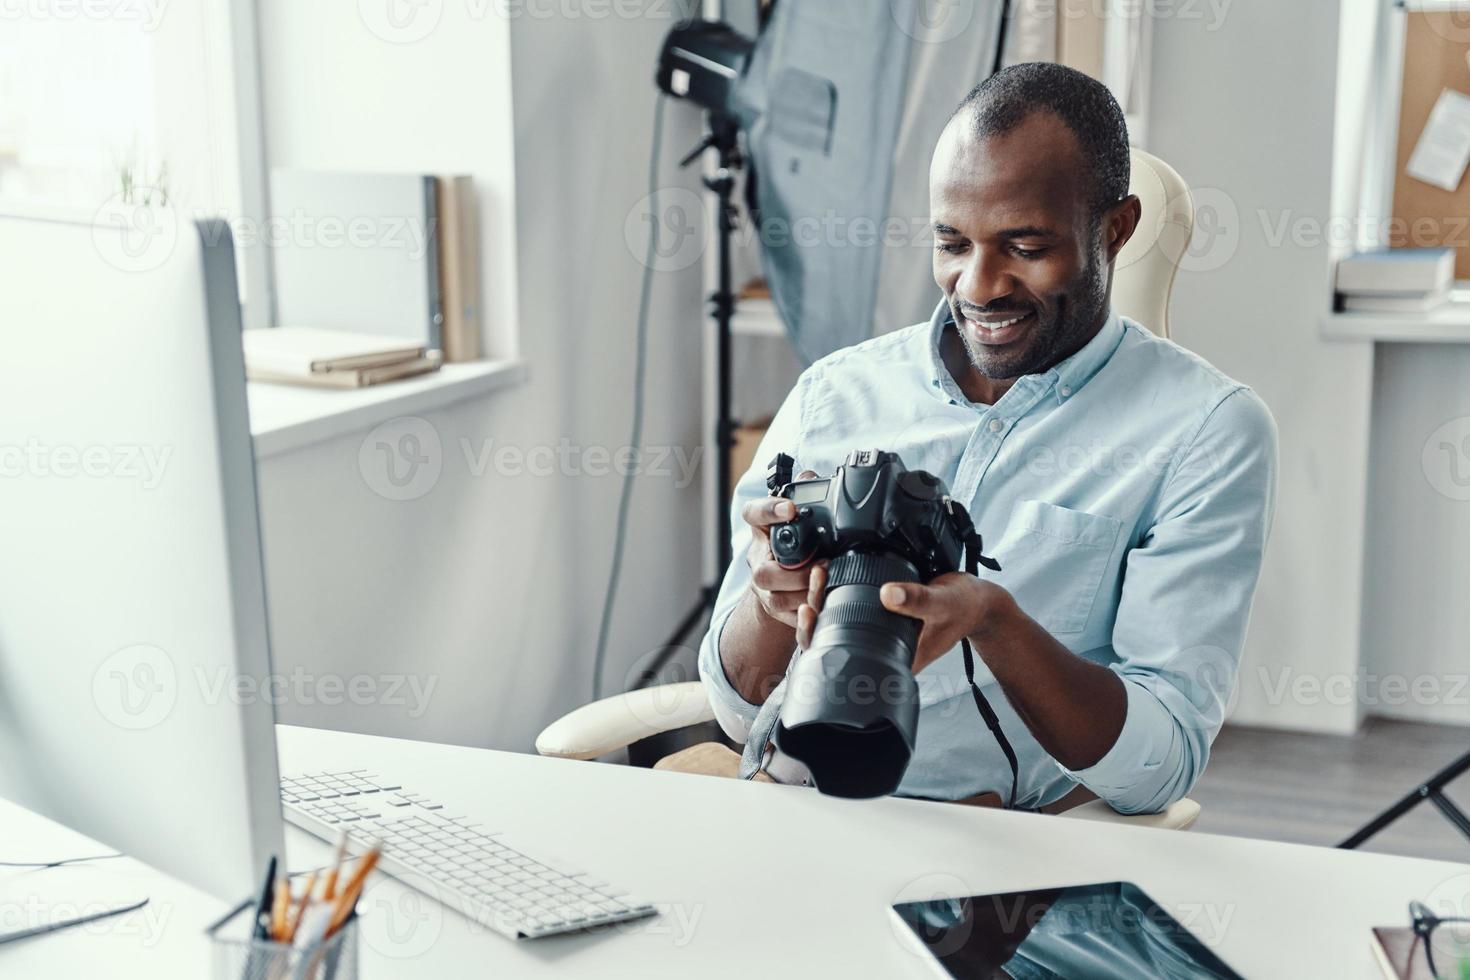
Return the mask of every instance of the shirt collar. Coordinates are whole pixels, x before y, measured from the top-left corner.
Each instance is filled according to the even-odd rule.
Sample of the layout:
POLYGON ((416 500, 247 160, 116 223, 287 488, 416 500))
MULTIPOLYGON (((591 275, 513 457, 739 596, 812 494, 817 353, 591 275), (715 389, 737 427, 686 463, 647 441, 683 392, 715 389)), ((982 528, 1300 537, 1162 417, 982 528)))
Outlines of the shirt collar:
MULTIPOLYGON (((1124 332, 1124 326, 1118 314, 1111 309, 1103 327, 1084 347, 1043 374, 1029 376, 1053 387, 1059 400, 1064 400, 1079 391, 1106 364, 1121 342, 1124 332)), ((929 335, 929 350, 933 393, 945 399, 964 398, 943 360, 942 341, 944 330, 952 323, 951 310, 947 300, 941 300, 932 317, 929 335)))
POLYGON ((1097 334, 1081 349, 1054 367, 1049 373, 1055 376, 1056 389, 1059 399, 1064 399, 1080 390, 1109 360, 1121 342, 1125 331, 1122 321, 1117 313, 1110 310, 1106 321, 1097 334))

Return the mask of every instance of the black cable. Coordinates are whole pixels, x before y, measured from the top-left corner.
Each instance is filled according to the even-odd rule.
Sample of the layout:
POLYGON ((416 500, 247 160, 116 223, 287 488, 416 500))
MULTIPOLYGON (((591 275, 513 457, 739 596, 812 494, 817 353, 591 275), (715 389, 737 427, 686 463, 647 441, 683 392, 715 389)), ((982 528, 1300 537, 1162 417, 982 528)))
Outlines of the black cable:
POLYGON ((996 48, 992 69, 992 74, 998 73, 1004 67, 1005 49, 1011 15, 1011 0, 1002 0, 999 22, 998 21, 996 48))
POLYGON ((31 868, 47 869, 75 863, 79 863, 97 860, 103 860, 124 857, 121 852, 114 853, 62 859, 50 862, 20 862, 0 861, 0 867, 31 868))
MULTIPOLYGON (((659 189, 658 184, 659 161, 662 151, 665 98, 661 94, 656 98, 655 116, 649 167, 649 208, 652 218, 644 262, 638 318, 633 389, 634 401, 632 426, 629 445, 641 456, 648 326, 653 272, 657 254, 661 217, 658 206, 659 189)), ((624 474, 619 503, 609 581, 605 596, 593 666, 592 692, 594 701, 602 697, 602 676, 611 617, 615 602, 625 543, 628 512, 637 466, 630 466, 624 474)))

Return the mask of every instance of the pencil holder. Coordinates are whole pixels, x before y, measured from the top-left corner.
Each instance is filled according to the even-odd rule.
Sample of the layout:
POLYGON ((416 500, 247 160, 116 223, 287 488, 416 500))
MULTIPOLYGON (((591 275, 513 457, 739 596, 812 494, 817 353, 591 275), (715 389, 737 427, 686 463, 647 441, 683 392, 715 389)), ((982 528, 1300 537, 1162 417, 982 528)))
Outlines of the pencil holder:
POLYGON ((207 930, 211 942, 212 974, 214 980, 358 980, 358 930, 356 912, 352 913, 335 933, 323 941, 307 946, 297 946, 252 938, 252 917, 249 912, 256 906, 254 900, 246 900, 207 930))

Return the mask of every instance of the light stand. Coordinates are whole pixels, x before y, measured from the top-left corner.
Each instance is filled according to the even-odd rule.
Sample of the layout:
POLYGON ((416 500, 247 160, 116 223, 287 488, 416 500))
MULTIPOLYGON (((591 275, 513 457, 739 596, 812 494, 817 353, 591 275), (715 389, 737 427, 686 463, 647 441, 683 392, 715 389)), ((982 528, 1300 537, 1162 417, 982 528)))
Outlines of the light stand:
POLYGON ((740 218, 735 203, 735 172, 743 166, 736 122, 720 112, 709 114, 710 133, 681 163, 681 168, 691 165, 710 149, 718 151, 718 165, 713 175, 704 177, 703 184, 716 194, 718 203, 718 285, 710 300, 716 335, 716 414, 711 441, 716 457, 716 490, 710 531, 715 559, 715 579, 702 587, 700 595, 648 666, 634 680, 630 689, 640 689, 652 683, 694 629, 711 613, 724 575, 732 560, 729 518, 732 495, 732 453, 737 422, 732 416, 732 333, 731 324, 736 302, 733 283, 732 240, 740 218))

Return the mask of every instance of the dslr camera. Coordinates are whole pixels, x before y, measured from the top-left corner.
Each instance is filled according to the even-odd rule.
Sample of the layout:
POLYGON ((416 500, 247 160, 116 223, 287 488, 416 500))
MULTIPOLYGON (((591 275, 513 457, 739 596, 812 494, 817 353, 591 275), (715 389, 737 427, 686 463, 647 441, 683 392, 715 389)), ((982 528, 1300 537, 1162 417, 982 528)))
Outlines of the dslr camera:
POLYGON ((878 592, 887 581, 927 583, 939 575, 961 569, 968 548, 973 562, 999 571, 999 565, 980 554, 980 539, 964 506, 950 498, 944 481, 927 472, 907 469, 897 454, 874 450, 854 451, 831 478, 793 481, 794 460, 780 453, 768 467, 767 489, 797 505, 796 519, 770 528, 770 543, 777 563, 794 570, 818 560, 829 559, 825 596, 809 649, 798 652, 788 672, 785 696, 772 737, 776 750, 806 765, 819 791, 831 795, 861 799, 890 794, 897 788, 913 751, 919 710, 918 687, 911 669, 921 622, 885 609, 878 592))

